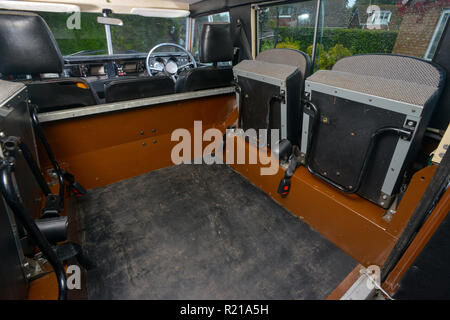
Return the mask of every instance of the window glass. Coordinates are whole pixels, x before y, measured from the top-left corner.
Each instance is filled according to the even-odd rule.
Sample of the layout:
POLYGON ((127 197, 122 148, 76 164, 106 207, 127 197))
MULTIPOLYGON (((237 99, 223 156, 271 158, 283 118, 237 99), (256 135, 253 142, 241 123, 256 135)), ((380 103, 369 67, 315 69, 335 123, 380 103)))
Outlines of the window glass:
POLYGON ((258 35, 257 50, 258 52, 273 48, 288 48, 300 50, 306 52, 308 48, 313 42, 314 29, 317 0, 282 5, 263 7, 257 12, 258 30, 258 35))
MULTIPOLYGON (((390 53, 432 59, 449 15, 448 1, 408 0, 322 0, 320 10, 315 69, 330 69, 336 61, 343 57, 357 54, 378 53, 390 53)), ((315 20, 316 1, 301 2, 262 8, 258 15, 258 50, 262 51, 273 47, 299 49, 311 55, 315 20)))
MULTIPOLYGON (((160 43, 167 42, 179 44, 185 47, 186 31, 186 18, 163 18, 145 17, 136 15, 118 14, 114 14, 110 17, 118 18, 123 21, 123 26, 110 26, 114 52, 115 54, 124 53, 135 53, 137 52, 146 53, 154 46, 160 43)), ((62 13, 36 12, 46 21, 52 32, 63 55, 67 55, 76 53, 89 55, 102 54, 108 54, 106 41, 105 26, 101 24, 97 23, 97 17, 102 15, 99 13, 80 13, 79 19, 70 13, 62 13), (77 18, 79 23, 77 26, 77 18)), ((174 50, 174 48, 166 47, 161 50, 174 50)))
POLYGON ((104 25, 98 24, 96 18, 102 14, 92 13, 79 13, 79 19, 69 13, 37 12, 35 13, 39 15, 44 19, 50 28, 56 40, 62 54, 67 55, 83 51, 89 54, 108 54, 104 25))
POLYGON ((223 13, 219 13, 211 15, 200 17, 195 19, 194 26, 194 27, 193 50, 192 51, 195 58, 198 59, 199 42, 199 38, 200 34, 203 24, 213 22, 230 22, 230 19, 229 12, 221 12, 223 13))
MULTIPOLYGON (((111 26, 111 31, 114 53, 122 53, 147 52, 156 45, 162 43, 174 43, 186 47, 186 18, 166 18, 146 17, 135 15, 119 14, 115 14, 111 17, 120 18, 123 22, 123 26, 111 26)), ((163 47, 160 51, 180 51, 172 47, 163 47)))
POLYGON ((435 53, 440 40, 444 31, 444 29, 449 19, 450 13, 450 9, 445 9, 442 13, 441 17, 438 23, 426 53, 425 56, 426 59, 431 60, 433 57, 435 53))

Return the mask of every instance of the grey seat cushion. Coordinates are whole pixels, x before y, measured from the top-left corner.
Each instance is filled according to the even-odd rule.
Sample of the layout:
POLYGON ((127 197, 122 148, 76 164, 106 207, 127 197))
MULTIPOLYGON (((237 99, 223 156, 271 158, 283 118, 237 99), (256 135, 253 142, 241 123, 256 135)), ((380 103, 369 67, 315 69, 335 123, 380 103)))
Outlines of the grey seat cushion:
POLYGON ((432 96, 437 91, 437 87, 414 83, 401 80, 384 78, 337 71, 319 70, 307 79, 309 81, 320 83, 339 88, 346 89, 371 95, 409 103, 414 105, 423 106, 432 96))
POLYGON ((412 57, 386 54, 368 54, 347 57, 340 60, 333 66, 332 70, 321 70, 308 77, 307 81, 320 83, 339 88, 346 89, 371 95, 408 103, 420 106, 424 106, 442 87, 445 77, 443 70, 437 66, 424 60, 412 57))

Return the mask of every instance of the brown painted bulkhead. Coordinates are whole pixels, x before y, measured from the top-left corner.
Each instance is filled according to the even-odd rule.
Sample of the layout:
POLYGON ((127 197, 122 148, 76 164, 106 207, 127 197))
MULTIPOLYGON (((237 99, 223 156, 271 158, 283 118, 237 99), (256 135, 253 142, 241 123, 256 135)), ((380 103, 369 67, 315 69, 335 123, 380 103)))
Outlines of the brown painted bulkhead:
MULTIPOLYGON (((159 105, 44 123, 43 127, 57 158, 65 168, 71 171, 86 188, 91 189, 110 184, 154 170, 173 165, 171 158, 172 147, 179 142, 171 141, 171 134, 174 129, 186 127, 192 134, 194 121, 203 120, 203 130, 214 127, 223 131, 237 120, 236 100, 234 95, 217 96, 169 103, 159 105)), ((286 198, 281 198, 276 191, 284 171, 281 167, 276 175, 268 176, 260 176, 260 165, 233 164, 232 167, 273 198, 359 262, 363 266, 383 264, 392 249, 434 174, 436 167, 426 167, 414 175, 396 213, 389 223, 382 218, 385 210, 356 195, 350 195, 342 193, 313 176, 303 167, 299 167, 292 178, 290 195, 286 198)), ((250 153, 259 153, 253 145, 244 142, 236 145, 250 153)), ((49 162, 40 151, 43 168, 49 167, 49 162)))

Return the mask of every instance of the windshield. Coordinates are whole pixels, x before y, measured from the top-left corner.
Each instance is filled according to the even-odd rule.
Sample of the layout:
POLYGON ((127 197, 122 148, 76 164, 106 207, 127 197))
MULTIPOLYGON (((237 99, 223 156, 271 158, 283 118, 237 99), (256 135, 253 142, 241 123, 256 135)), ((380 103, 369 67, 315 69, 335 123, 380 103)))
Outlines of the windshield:
MULTIPOLYGON (((129 14, 114 14, 110 17, 118 18, 123 21, 123 26, 111 26, 111 32, 114 54, 147 53, 154 46, 163 42, 167 42, 179 44, 185 47, 186 33, 186 18, 159 18, 138 16, 129 14)), ((100 55, 108 53, 105 29, 104 25, 97 23, 97 17, 102 15, 99 13, 77 13, 73 14, 67 13, 36 12, 46 21, 53 33, 60 49, 63 55, 100 55)), ((161 49, 168 51, 174 49, 169 47, 161 49)))

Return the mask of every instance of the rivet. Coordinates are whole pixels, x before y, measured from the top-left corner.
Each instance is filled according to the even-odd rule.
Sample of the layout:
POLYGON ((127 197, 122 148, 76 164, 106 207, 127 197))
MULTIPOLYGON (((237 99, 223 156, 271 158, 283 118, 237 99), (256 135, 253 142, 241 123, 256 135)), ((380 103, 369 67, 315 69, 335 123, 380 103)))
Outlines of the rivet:
POLYGON ((153 144, 156 144, 157 142, 157 140, 153 140, 153 144))
POLYGON ((140 131, 140 134, 143 135, 144 135, 144 131, 140 131))
POLYGON ((144 141, 142 144, 142 146, 146 146, 147 145, 144 141))
POLYGON ((152 133, 155 133, 156 131, 156 129, 152 129, 152 133))
POLYGON ((387 199, 387 195, 383 195, 382 198, 382 199, 386 200, 387 199))
POLYGON ((5 137, 5 133, 4 132, 0 132, 0 137, 3 137, 1 138, 5 137))

